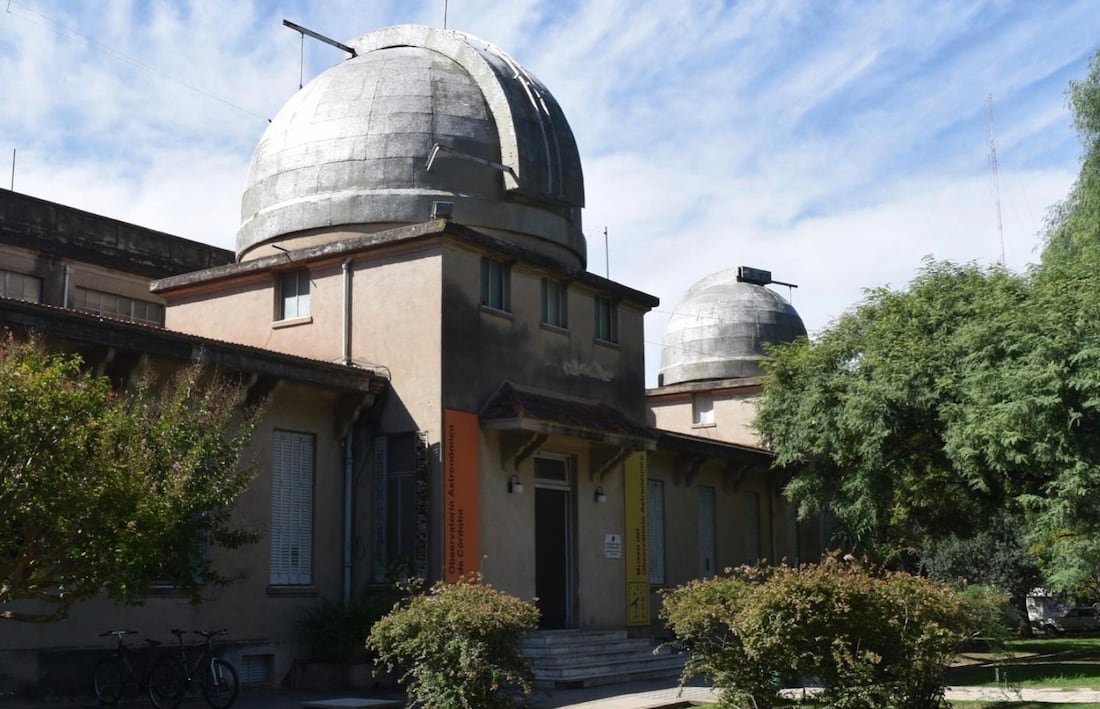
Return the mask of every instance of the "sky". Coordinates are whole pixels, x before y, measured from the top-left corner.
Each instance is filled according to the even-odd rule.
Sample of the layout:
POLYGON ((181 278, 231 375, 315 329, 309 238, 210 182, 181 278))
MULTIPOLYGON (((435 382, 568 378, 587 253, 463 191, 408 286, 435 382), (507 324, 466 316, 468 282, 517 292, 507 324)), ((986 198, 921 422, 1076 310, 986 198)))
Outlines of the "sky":
POLYGON ((765 269, 797 289, 773 286, 796 307, 812 336, 877 286, 904 288, 927 258, 1024 268, 1038 259, 1047 209, 1064 197, 1077 175, 1081 150, 1064 97, 1069 81, 1084 78, 1100 45, 1096 0, 923 0, 903 1, 783 0, 731 2, 712 0, 424 0, 0 0, 0 186, 232 250, 248 164, 267 122, 305 81, 345 59, 342 52, 281 26, 284 18, 343 42, 389 24, 421 23, 462 30, 500 46, 545 84, 559 101, 575 134, 584 168, 589 270, 661 298, 645 319, 647 385, 655 386, 665 325, 690 286, 712 272, 742 265, 765 269), (990 134, 999 166, 995 188, 990 134))

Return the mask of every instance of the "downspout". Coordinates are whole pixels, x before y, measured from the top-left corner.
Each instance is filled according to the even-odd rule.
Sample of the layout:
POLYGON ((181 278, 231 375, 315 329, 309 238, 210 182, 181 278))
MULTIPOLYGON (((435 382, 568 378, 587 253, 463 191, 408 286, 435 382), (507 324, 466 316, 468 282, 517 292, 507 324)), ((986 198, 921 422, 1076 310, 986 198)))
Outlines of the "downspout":
POLYGON ((71 272, 71 268, 67 263, 63 270, 63 284, 62 303, 62 307, 67 309, 69 306, 69 291, 71 272))
MULTIPOLYGON (((344 438, 344 518, 343 541, 343 597, 346 602, 351 600, 353 509, 352 485, 353 479, 353 426, 350 426, 344 438)), ((342 363, 347 366, 351 364, 351 282, 352 278, 351 259, 346 259, 342 265, 344 285, 342 363)))
POLYGON ((343 302, 343 331, 342 354, 342 363, 345 365, 351 365, 352 361, 351 355, 352 299, 352 278, 351 259, 346 259, 342 265, 344 287, 343 302))

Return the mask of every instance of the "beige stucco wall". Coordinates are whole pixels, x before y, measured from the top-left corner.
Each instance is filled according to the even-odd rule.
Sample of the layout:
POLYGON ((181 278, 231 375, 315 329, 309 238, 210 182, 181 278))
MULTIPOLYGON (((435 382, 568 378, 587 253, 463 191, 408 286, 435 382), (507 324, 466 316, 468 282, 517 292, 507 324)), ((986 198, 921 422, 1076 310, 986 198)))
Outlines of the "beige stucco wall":
POLYGON ((588 444, 572 439, 551 436, 536 453, 521 463, 517 472, 510 462, 500 463, 500 434, 488 432, 482 435, 480 453, 480 526, 482 571, 486 581, 520 598, 531 599, 535 597, 535 499, 534 458, 540 454, 569 456, 573 469, 572 509, 573 515, 573 555, 576 574, 574 620, 579 627, 619 627, 625 624, 625 559, 606 558, 604 551, 605 535, 624 533, 624 497, 622 467, 618 466, 604 478, 591 479, 588 444), (522 494, 509 494, 508 481, 515 472, 525 489, 522 494), (596 486, 602 486, 608 502, 595 502, 596 486))
POLYGON ((754 384, 736 388, 716 388, 708 390, 713 400, 714 424, 698 425, 693 423, 693 398, 695 389, 707 391, 701 386, 688 390, 677 388, 671 393, 666 393, 660 389, 649 391, 647 399, 647 417, 650 424, 656 428, 742 445, 759 446, 759 437, 752 427, 760 387, 754 384))
POLYGON ((715 529, 716 571, 764 560, 776 564, 788 555, 784 513, 785 507, 778 480, 763 470, 735 476, 727 472, 724 462, 715 459, 703 466, 694 478, 687 480, 678 471, 675 455, 659 452, 649 456, 648 479, 663 481, 665 501, 665 548, 666 584, 652 587, 651 607, 654 629, 660 626, 657 616, 660 604, 659 589, 675 587, 706 574, 700 565, 699 532, 699 487, 711 486, 715 493, 715 529), (758 502, 758 528, 753 535, 746 502, 754 493, 758 502))

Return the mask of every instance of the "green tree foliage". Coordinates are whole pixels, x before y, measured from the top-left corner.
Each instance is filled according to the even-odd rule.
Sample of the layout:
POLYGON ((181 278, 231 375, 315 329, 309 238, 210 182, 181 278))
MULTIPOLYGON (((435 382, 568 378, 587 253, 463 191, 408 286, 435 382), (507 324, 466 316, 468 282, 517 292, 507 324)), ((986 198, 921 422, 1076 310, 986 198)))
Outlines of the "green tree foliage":
POLYGON ((242 390, 225 382, 209 378, 198 368, 187 368, 165 383, 147 374, 133 387, 118 394, 105 378, 86 373, 77 357, 52 354, 37 340, 22 341, 0 334, 0 618, 31 621, 63 619, 72 604, 103 594, 121 602, 139 603, 154 583, 171 584, 197 604, 203 586, 229 581, 216 571, 206 551, 210 547, 237 547, 254 539, 254 533, 234 527, 230 518, 233 503, 251 481, 252 470, 240 460, 251 433, 255 416, 242 414, 242 390))
MULTIPOLYGON (((829 510, 834 516, 841 547, 889 561, 929 540, 952 532, 968 536, 982 519, 1017 494, 1017 481, 1002 464, 1013 455, 999 447, 976 447, 972 432, 959 429, 973 423, 966 414, 975 397, 985 397, 983 377, 1012 354, 1005 334, 1019 329, 1015 318, 1028 287, 1025 280, 1004 271, 928 261, 906 292, 875 289, 812 342, 804 340, 774 350, 755 423, 765 442, 776 453, 776 465, 795 472, 786 492, 804 511, 829 510)), ((1006 411, 1018 425, 1027 423, 1021 412, 1006 411)))
POLYGON ((1019 631, 1026 635, 1032 634, 1026 606, 1026 596, 1043 582, 1036 557, 1030 552, 1026 538, 1026 522, 1022 515, 1003 510, 995 514, 982 529, 967 537, 952 534, 931 544, 920 552, 921 565, 931 577, 947 581, 958 580, 979 584, 996 590, 1010 602, 1015 611, 1019 631))
POLYGON ((1100 250, 1100 52, 1092 60, 1088 76, 1082 81, 1071 81, 1067 93, 1069 105, 1074 115, 1074 124, 1083 146, 1082 163, 1079 176, 1066 199, 1052 209, 1048 222, 1047 239, 1043 262, 1071 260, 1086 255, 1096 259, 1100 250))
POLYGON ((964 639, 976 630, 977 619, 965 600, 948 586, 903 573, 878 573, 857 563, 831 557, 816 565, 737 570, 731 575, 691 583, 665 593, 660 614, 691 657, 684 677, 700 673, 722 691, 723 706, 771 707, 780 704, 779 689, 809 682, 823 689, 816 702, 831 707, 861 708, 902 707, 913 709, 944 706, 945 665, 964 639))
POLYGON ((399 670, 411 702, 436 709, 489 709, 515 706, 518 692, 531 693, 533 678, 529 665, 520 653, 520 639, 537 625, 538 611, 533 605, 471 579, 452 584, 438 582, 426 593, 413 595, 373 625, 366 642, 367 649, 390 671, 399 670))
POLYGON ((1096 55, 1087 80, 1070 84, 1069 100, 1084 147, 1081 173, 1067 200, 1052 211, 1041 265, 1022 275, 998 269, 927 261, 906 290, 874 289, 812 342, 806 340, 775 350, 756 423, 766 443, 776 451, 777 463, 795 474, 787 492, 806 510, 820 508, 836 513, 839 545, 905 563, 915 562, 913 551, 953 537, 967 540, 981 534, 996 511, 1005 511, 1021 521, 1026 549, 1038 559, 1047 584, 1059 591, 1095 595, 1100 589, 1100 311, 1100 57, 1096 55))

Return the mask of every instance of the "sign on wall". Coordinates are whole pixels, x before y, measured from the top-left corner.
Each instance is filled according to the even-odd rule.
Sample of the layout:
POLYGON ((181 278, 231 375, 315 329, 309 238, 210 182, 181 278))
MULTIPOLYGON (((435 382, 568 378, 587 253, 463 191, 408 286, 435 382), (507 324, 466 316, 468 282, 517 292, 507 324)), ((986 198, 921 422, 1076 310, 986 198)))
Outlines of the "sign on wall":
POLYGON ((647 460, 645 452, 637 452, 627 458, 624 465, 625 481, 625 529, 627 626, 650 625, 648 549, 647 490, 647 460))
POLYGON ((476 414, 445 409, 443 458, 444 480, 444 579, 450 583, 456 582, 467 574, 479 571, 479 549, 478 528, 479 521, 478 498, 478 463, 479 433, 478 418, 476 414))

